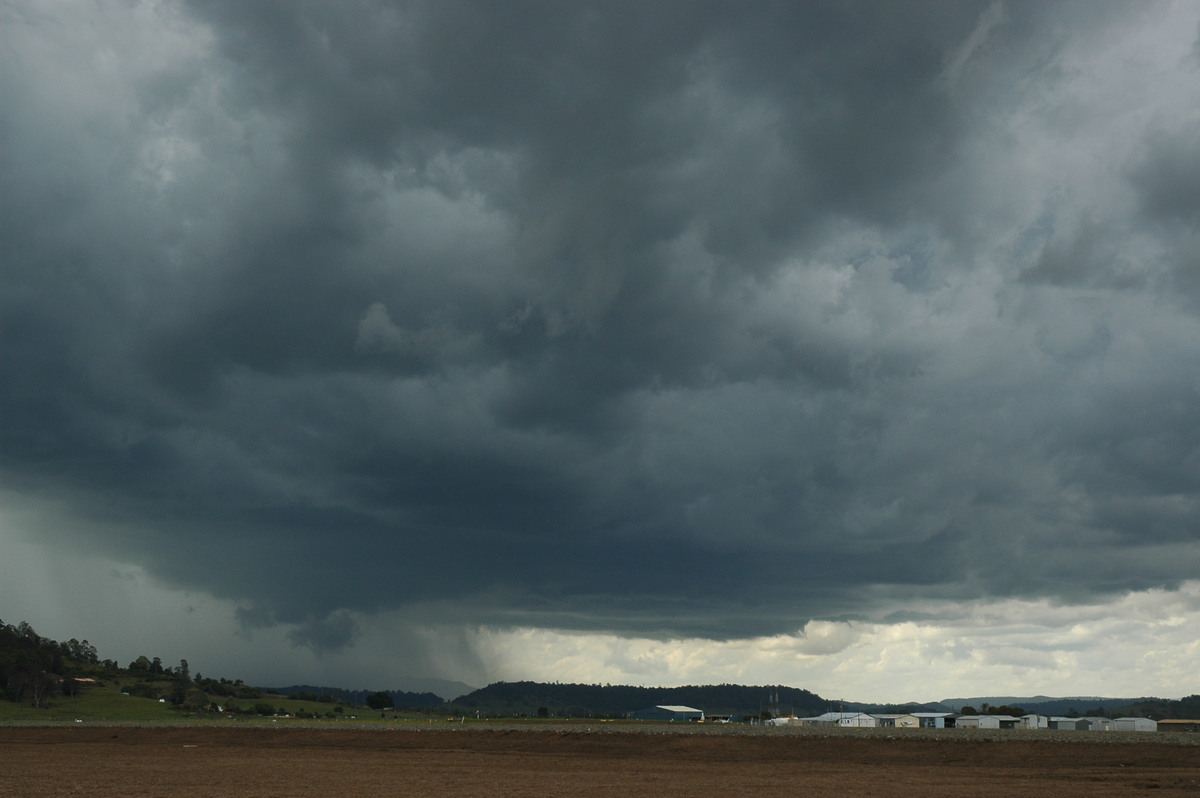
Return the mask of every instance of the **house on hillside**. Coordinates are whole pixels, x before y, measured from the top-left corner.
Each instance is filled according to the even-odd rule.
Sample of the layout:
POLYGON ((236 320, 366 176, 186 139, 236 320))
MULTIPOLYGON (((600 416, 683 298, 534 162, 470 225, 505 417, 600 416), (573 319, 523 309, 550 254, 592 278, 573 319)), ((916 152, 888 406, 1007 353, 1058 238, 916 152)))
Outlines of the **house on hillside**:
POLYGON ((631 713, 634 720, 662 721, 704 721, 704 714, 702 710, 678 705, 658 705, 631 713))

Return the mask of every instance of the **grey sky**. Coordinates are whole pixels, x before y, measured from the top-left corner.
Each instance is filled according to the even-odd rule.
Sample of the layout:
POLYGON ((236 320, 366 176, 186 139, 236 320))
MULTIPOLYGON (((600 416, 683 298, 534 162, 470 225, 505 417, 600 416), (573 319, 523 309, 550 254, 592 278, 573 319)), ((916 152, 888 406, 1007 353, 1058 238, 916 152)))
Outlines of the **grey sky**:
POLYGON ((1175 589, 1200 572, 1200 321, 1197 7, 1186 4, 1067 2, 423 3, 0 4, 0 477, 13 506, 56 507, 70 522, 14 524, 8 533, 48 548, 66 546, 139 568, 159 585, 227 601, 245 630, 276 630, 315 652, 350 652, 374 619, 393 613, 459 627, 727 640, 797 632, 811 621, 904 622, 926 602, 1042 601, 1092 607, 1141 590, 1175 589))

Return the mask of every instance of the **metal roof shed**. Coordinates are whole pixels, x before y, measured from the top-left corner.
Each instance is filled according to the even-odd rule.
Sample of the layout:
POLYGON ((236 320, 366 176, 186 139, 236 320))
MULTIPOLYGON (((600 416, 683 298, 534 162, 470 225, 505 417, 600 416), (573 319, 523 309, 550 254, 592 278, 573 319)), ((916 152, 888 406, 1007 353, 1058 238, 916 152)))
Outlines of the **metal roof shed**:
POLYGON ((1062 730, 1076 730, 1078 727, 1078 718, 1074 718, 1062 716, 1051 716, 1048 721, 1048 728, 1062 730))
POLYGON ((918 721, 921 728, 944 728, 953 727, 957 716, 953 713, 929 712, 917 712, 912 714, 918 721))
POLYGON ((903 728, 917 728, 920 724, 918 718, 911 714, 872 714, 877 721, 878 727, 903 728))
POLYGON ((874 727, 878 725, 875 717, 862 712, 827 712, 818 716, 801 719, 808 722, 804 725, 825 726, 856 727, 874 727))
POLYGON ((1092 716, 1086 716, 1078 719, 1077 724, 1077 729, 1092 731, 1111 731, 1113 728, 1113 722, 1107 718, 1092 716))
POLYGON ((1019 720, 1009 716, 987 715, 965 715, 957 718, 955 723, 957 728, 974 728, 989 729, 1012 728, 1019 720))
POLYGON ((701 721, 705 718, 702 710, 680 705, 657 705, 633 713, 632 717, 637 720, 684 721, 701 721))

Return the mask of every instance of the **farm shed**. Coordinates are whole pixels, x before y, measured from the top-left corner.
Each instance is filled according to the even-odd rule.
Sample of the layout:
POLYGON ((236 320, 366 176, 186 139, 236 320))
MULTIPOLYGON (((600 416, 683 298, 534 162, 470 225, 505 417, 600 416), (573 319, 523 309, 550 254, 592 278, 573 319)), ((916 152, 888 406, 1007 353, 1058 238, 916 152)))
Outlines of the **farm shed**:
POLYGON ((1077 728, 1081 730, 1096 731, 1111 731, 1113 728, 1113 723, 1109 718, 1089 716, 1077 719, 1077 728))
POLYGON ((917 728, 920 724, 918 718, 911 714, 875 714, 872 716, 876 719, 878 727, 899 728, 917 728))
POLYGON ((1017 728, 1022 723, 1022 719, 1005 715, 969 715, 957 717, 956 726, 960 728, 1005 729, 1017 728))
POLYGON ((828 712, 818 716, 798 719, 798 725, 817 726, 865 727, 874 727, 878 725, 874 716, 859 712, 828 712))
POLYGON ((700 721, 704 719, 704 714, 702 710, 680 705, 658 705, 637 711, 632 714, 633 719, 640 720, 683 721, 700 721))
POLYGON ((1019 727, 1030 729, 1045 729, 1049 728, 1049 720, 1047 716, 1036 714, 1026 714, 1021 717, 1019 727))
POLYGON ((955 726, 955 720, 957 716, 953 713, 929 712, 918 712, 913 714, 922 728, 951 728, 955 726))
POLYGON ((1078 718, 1073 718, 1062 716, 1051 716, 1048 721, 1048 728, 1062 730, 1076 730, 1078 728, 1078 718))
POLYGON ((1113 720, 1113 730, 1118 731, 1152 732, 1157 731, 1157 722, 1151 719, 1142 717, 1124 717, 1113 720))

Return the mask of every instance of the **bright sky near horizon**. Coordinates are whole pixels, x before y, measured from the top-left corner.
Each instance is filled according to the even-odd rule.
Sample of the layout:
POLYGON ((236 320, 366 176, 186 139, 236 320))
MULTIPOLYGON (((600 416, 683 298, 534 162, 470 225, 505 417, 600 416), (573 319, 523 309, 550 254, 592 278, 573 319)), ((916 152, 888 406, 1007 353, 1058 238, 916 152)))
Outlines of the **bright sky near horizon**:
POLYGON ((651 2, 11 2, 0 0, 0 615, 58 639, 87 636, 105 658, 188 658, 194 672, 268 682, 391 688, 408 676, 645 684, 792 684, 834 699, 897 701, 980 695, 1191 695, 1200 640, 1200 3, 1155 1, 651 2))

